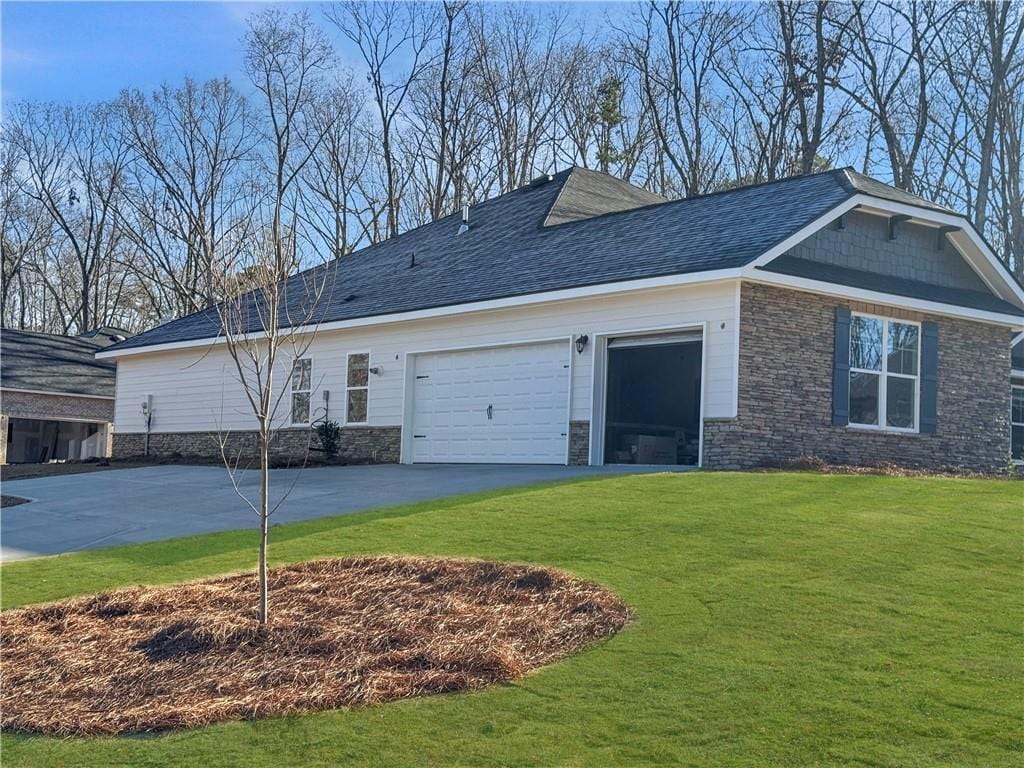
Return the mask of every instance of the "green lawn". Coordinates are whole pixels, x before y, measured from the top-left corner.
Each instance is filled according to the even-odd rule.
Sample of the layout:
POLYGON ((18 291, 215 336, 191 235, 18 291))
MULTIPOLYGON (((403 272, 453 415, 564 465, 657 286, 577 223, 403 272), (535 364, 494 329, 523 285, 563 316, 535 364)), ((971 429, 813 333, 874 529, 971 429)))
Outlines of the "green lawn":
MULTIPOLYGON (((271 555, 279 563, 352 553, 391 552, 474 556, 554 565, 612 586, 635 608, 637 622, 606 643, 513 684, 474 694, 427 698, 351 711, 224 725, 151 737, 65 741, 5 735, 2 742, 3 767, 112 765, 251 766, 318 765, 719 765, 1020 766, 1024 747, 1024 483, 998 481, 779 474, 689 474, 610 478, 472 497, 274 528, 271 555)), ((226 533, 12 564, 2 569, 4 607, 138 583, 162 583, 253 567, 255 531, 226 533)))

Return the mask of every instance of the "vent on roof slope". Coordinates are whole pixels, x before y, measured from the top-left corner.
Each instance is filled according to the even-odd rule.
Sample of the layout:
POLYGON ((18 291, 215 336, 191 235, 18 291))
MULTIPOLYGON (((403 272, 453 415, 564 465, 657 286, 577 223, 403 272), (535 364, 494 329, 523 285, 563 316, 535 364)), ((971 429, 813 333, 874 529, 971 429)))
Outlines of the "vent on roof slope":
POLYGON ((547 183, 553 181, 554 177, 552 174, 545 174, 532 180, 529 184, 530 187, 537 187, 547 183))
POLYGON ((469 205, 464 205, 462 209, 462 219, 457 234, 461 235, 468 231, 469 231, 469 205))

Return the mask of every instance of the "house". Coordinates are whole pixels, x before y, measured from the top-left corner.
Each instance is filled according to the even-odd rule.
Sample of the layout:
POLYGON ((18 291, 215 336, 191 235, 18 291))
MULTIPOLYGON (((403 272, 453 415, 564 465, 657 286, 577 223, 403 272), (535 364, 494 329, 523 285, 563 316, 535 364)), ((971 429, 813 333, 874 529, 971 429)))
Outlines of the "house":
POLYGON ((96 352, 124 339, 124 333, 115 329, 102 328, 77 337, 73 337, 8 329, 0 329, 0 428, 5 436, 0 463, 27 463, 109 456, 113 421, 116 365, 112 362, 94 359, 96 352))
MULTIPOLYGON (((352 460, 402 462, 659 463, 735 468, 769 465, 809 455, 847 464, 896 463, 915 467, 1005 471, 1010 457, 1010 340, 1024 328, 1024 292, 966 217, 845 168, 670 202, 604 174, 573 167, 289 279, 287 303, 302 302, 311 283, 328 286, 316 309, 316 336, 306 356, 286 363, 277 378, 286 401, 276 450, 297 452, 306 444, 310 424, 327 417, 343 424, 343 456, 352 460)), ((228 431, 241 449, 254 446, 254 424, 220 337, 216 310, 206 310, 153 329, 98 353, 118 365, 114 451, 219 455, 212 432, 228 431)))

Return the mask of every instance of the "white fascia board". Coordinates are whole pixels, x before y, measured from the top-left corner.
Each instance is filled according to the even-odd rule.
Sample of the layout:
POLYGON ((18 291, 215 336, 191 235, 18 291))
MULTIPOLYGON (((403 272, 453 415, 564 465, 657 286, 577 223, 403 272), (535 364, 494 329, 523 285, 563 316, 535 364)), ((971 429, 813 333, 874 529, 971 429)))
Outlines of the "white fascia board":
POLYGON ((885 305, 905 309, 999 325, 1007 326, 1014 330, 1024 329, 1024 318, 1018 316, 902 296, 895 294, 879 292, 762 270, 743 279, 751 282, 774 285, 868 303, 885 305))
POLYGON ((8 387, 1 387, 0 391, 5 392, 9 392, 57 397, 70 397, 92 399, 113 401, 116 399, 112 396, 101 396, 90 394, 72 392, 39 390, 22 388, 8 387))
MULTIPOLYGON (((742 268, 712 270, 588 286, 435 308, 328 322, 288 329, 289 333, 303 334, 384 325, 419 320, 454 316, 501 309, 512 308, 679 286, 706 284, 736 279, 742 276, 742 268)), ((95 354, 96 359, 119 358, 149 353, 219 345, 226 343, 223 335, 187 341, 171 342, 121 350, 116 349, 99 351, 95 354)), ((246 340, 261 337, 262 332, 239 337, 246 340)))

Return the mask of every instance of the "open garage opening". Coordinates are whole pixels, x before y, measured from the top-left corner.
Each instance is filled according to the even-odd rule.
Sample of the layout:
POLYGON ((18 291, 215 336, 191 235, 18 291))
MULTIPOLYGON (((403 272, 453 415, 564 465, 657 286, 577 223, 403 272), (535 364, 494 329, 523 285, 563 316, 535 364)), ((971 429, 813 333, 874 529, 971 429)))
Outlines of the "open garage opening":
POLYGON ((700 332, 609 338, 607 345, 604 426, 604 463, 609 464, 658 464, 683 466, 700 464, 702 337, 700 332))
POLYGON ((108 456, 107 444, 108 424, 95 422, 12 418, 8 420, 6 459, 8 463, 44 463, 54 461, 82 460, 108 456))

